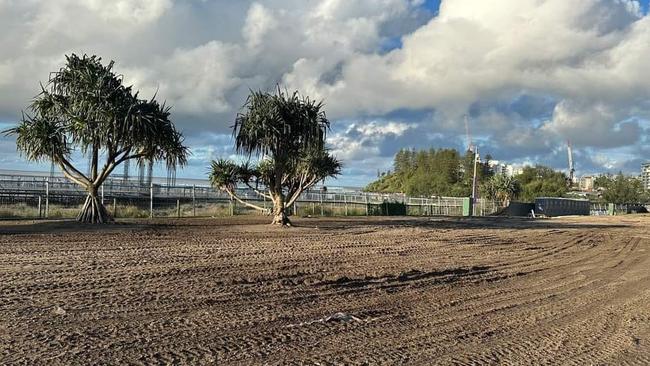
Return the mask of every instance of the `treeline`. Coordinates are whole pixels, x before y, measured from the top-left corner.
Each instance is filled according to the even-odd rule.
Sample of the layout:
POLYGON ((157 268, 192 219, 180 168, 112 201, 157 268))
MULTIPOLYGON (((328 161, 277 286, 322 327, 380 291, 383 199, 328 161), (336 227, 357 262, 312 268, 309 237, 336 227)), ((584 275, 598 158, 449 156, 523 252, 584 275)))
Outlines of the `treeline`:
POLYGON ((644 189, 641 179, 624 175, 621 171, 616 175, 607 174, 597 177, 594 182, 594 187, 602 192, 601 201, 611 203, 650 203, 650 195, 644 189))
MULTIPOLYGON (((390 193, 404 193, 410 196, 471 196, 474 165, 474 155, 470 152, 462 154, 453 149, 435 149, 423 150, 401 149, 394 158, 393 171, 382 174, 379 179, 366 187, 366 191, 390 193)), ((477 175, 480 182, 492 174, 488 162, 481 162, 477 168, 477 175)))
MULTIPOLYGON (((381 174, 376 181, 368 185, 365 190, 371 192, 394 193, 403 193, 410 196, 428 197, 433 196, 466 197, 471 196, 472 184, 474 169, 474 154, 469 151, 463 154, 454 149, 435 149, 423 150, 401 149, 394 158, 393 171, 381 174)), ((514 177, 505 178, 500 175, 496 175, 490 166, 491 157, 489 153, 477 166, 478 193, 480 197, 509 201, 515 199, 520 201, 533 202, 535 197, 563 197, 567 192, 567 178, 565 174, 543 166, 528 167, 524 168, 522 173, 514 177)))
MULTIPOLYGON (((392 193, 403 193, 410 196, 429 197, 433 196, 466 197, 471 196, 474 167, 474 156, 472 152, 461 153, 453 149, 434 149, 424 150, 402 149, 394 157, 393 170, 379 175, 377 180, 369 184, 364 190, 371 192, 392 193)), ((539 165, 524 167, 521 173, 511 177, 495 174, 490 167, 491 155, 486 155, 484 160, 477 165, 478 189, 479 196, 506 202, 513 200, 524 202, 533 202, 538 197, 571 197, 569 185, 565 174, 548 167, 539 165)), ((591 199, 612 203, 650 203, 650 196, 644 189, 640 179, 619 173, 618 175, 601 175, 595 179, 594 186, 596 192, 591 199)))

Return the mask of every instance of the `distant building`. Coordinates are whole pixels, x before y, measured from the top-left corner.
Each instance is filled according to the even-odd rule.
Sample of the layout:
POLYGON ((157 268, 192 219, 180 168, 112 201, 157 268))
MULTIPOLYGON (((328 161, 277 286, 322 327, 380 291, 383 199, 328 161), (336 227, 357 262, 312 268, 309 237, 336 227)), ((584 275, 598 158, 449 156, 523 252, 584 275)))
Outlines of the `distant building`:
POLYGON ((496 160, 489 161, 489 165, 492 170, 495 174, 508 176, 511 177, 515 175, 520 173, 518 169, 513 166, 513 165, 501 162, 496 160))
POLYGON ((509 171, 510 176, 513 176, 522 174, 524 171, 524 165, 520 165, 516 167, 512 166, 510 166, 509 171))
POLYGON ((595 178, 594 176, 584 176, 579 179, 579 189, 584 192, 591 192, 594 190, 594 186, 595 178))
POLYGON ((650 190, 650 162, 647 162, 642 164, 641 171, 641 177, 643 184, 644 189, 646 190, 650 190))

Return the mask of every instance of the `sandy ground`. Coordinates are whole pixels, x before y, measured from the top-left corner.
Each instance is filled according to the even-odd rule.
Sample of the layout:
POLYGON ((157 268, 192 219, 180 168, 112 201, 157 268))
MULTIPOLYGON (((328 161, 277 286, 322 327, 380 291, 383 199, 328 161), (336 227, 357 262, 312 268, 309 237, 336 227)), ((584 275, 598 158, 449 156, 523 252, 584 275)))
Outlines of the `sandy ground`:
POLYGON ((0 222, 0 364, 58 365, 67 364, 429 364, 650 364, 650 216, 538 220, 437 218, 433 219, 300 219, 294 229, 270 228, 263 218, 205 219, 123 223, 100 228, 48 222, 0 222))

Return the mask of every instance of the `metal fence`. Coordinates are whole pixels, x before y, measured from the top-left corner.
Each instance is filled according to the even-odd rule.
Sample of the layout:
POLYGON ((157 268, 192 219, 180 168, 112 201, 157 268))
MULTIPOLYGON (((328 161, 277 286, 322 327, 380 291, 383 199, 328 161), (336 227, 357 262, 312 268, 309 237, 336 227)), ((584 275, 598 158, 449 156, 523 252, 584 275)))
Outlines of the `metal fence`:
MULTIPOLYGON (((223 216, 260 213, 233 200, 225 193, 208 186, 191 185, 182 185, 170 186, 162 184, 141 185, 137 182, 109 179, 100 188, 98 193, 107 209, 116 217, 180 217, 223 216)), ((382 194, 359 192, 326 192, 320 191, 305 191, 290 210, 297 216, 346 216, 399 215, 422 216, 462 216, 467 199, 456 197, 417 198, 396 194, 382 194)), ((49 178, 25 176, 0 177, 0 218, 73 218, 78 213, 86 198, 86 192, 79 186, 60 177, 49 178)), ((501 207, 498 203, 488 200, 479 199, 474 202, 473 212, 474 216, 486 216, 497 212, 501 207)), ((271 210, 272 204, 251 189, 237 189, 238 194, 243 200, 271 210)))
POLYGON ((650 205, 646 204, 638 203, 614 204, 606 203, 593 203, 593 201, 590 205, 590 214, 599 216, 602 215, 620 215, 638 213, 646 213, 650 211, 650 205))

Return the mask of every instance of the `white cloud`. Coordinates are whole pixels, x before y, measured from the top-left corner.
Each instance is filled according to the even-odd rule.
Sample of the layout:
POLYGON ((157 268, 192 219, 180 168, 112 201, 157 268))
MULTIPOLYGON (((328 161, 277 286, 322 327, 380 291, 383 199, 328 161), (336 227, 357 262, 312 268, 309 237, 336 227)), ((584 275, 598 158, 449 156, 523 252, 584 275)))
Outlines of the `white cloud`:
POLYGON ((203 116, 233 110, 227 98, 228 92, 241 84, 242 80, 238 76, 238 68, 236 62, 244 53, 239 46, 216 41, 212 41, 202 46, 187 50, 179 49, 167 58, 156 58, 147 67, 143 66, 125 71, 127 82, 139 86, 146 95, 153 95, 156 91, 173 104, 177 112, 203 116))
POLYGON ((374 157, 380 154, 380 145, 387 137, 401 137, 407 130, 416 128, 417 125, 395 122, 381 123, 377 121, 371 121, 367 122, 350 124, 344 132, 331 134, 327 139, 333 154, 344 161, 357 160, 362 160, 374 157))
MULTIPOLYGON (((375 54, 354 54, 342 67, 343 76, 333 85, 317 81, 324 68, 302 59, 284 79, 294 87, 313 91, 327 100, 335 115, 346 116, 365 113, 382 114, 400 108, 435 108, 455 121, 476 100, 501 100, 511 98, 524 91, 553 95, 561 101, 556 111, 556 117, 545 130, 561 133, 567 131, 563 114, 569 105, 581 107, 570 109, 581 115, 572 119, 576 129, 590 128, 596 122, 599 134, 582 134, 581 143, 598 146, 604 143, 602 134, 613 133, 621 118, 627 118, 623 110, 647 116, 650 96, 650 79, 641 76, 650 56, 650 20, 646 17, 641 18, 638 3, 633 1, 586 0, 581 2, 520 0, 494 2, 479 2, 468 0, 447 0, 442 3, 439 16, 403 39, 403 47, 383 56, 375 54)), ((609 145, 632 143, 631 139, 621 137, 609 141, 609 145)), ((634 130, 628 124, 628 134, 634 130)))
POLYGON ((443 0, 438 16, 423 22, 422 0, 222 0, 191 2, 168 0, 24 0, 0 0, 0 120, 15 120, 48 75, 62 65, 64 53, 95 53, 117 61, 116 68, 148 98, 155 92, 174 107, 175 116, 192 139, 207 131, 225 134, 249 89, 270 89, 278 82, 325 101, 329 119, 355 121, 353 131, 333 133, 331 143, 344 160, 377 162, 385 141, 395 136, 431 141, 426 133, 413 134, 414 129, 444 134, 447 140, 461 140, 464 133, 462 117, 477 104, 495 106, 481 109, 473 118, 473 131, 504 154, 530 159, 548 153, 568 138, 579 148, 609 149, 636 143, 643 132, 637 120, 650 118, 650 78, 644 77, 650 57, 650 18, 642 14, 637 0, 503 0, 497 1, 443 0), (531 117, 497 108, 522 95, 547 97, 558 103, 547 115, 531 117), (430 120, 394 120, 386 113, 412 110, 436 111, 430 120), (386 51, 385 45, 398 39, 401 47, 386 51))

